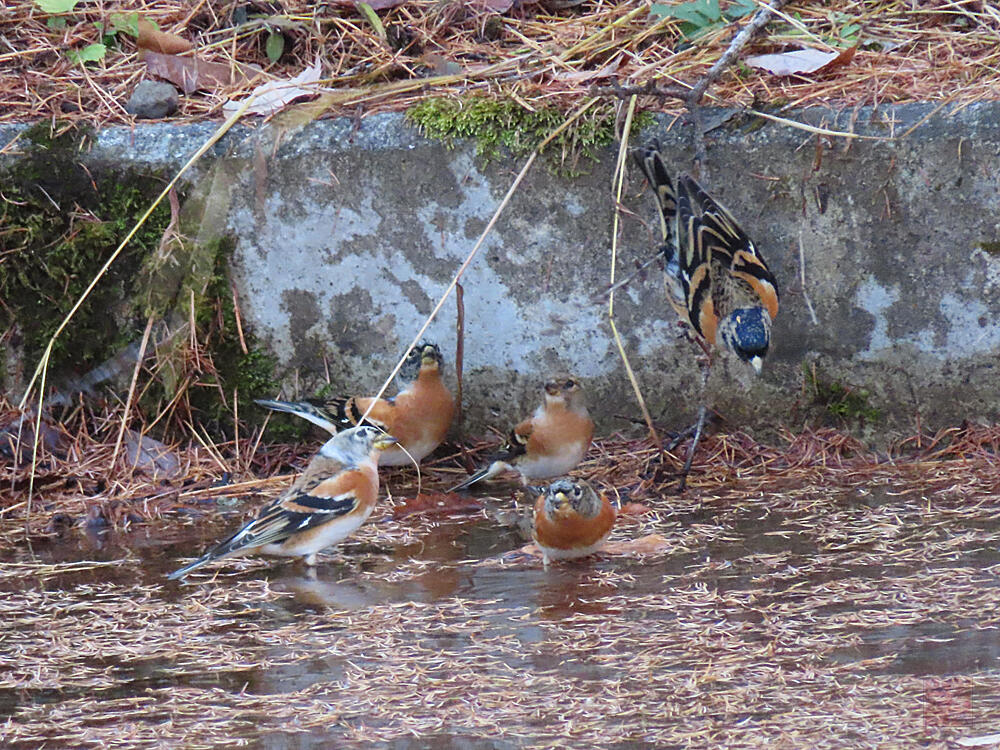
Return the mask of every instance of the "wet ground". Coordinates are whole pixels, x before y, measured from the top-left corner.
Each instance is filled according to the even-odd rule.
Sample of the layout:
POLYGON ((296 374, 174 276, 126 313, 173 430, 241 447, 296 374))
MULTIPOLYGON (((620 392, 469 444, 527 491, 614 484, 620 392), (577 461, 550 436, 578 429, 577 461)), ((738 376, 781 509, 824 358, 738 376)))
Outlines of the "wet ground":
POLYGON ((4 747, 505 748, 536 747, 994 747, 985 736, 1000 733, 1000 497, 942 484, 931 491, 883 477, 842 490, 804 484, 747 497, 733 490, 648 499, 652 513, 622 518, 612 552, 585 562, 549 566, 519 550, 525 541, 495 520, 499 499, 480 512, 438 520, 416 515, 394 521, 385 509, 354 538, 322 561, 314 578, 287 562, 231 561, 179 585, 163 576, 238 522, 239 515, 181 518, 167 526, 103 532, 1 550, 0 742, 4 747), (653 544, 629 546, 637 538, 655 539, 653 544))

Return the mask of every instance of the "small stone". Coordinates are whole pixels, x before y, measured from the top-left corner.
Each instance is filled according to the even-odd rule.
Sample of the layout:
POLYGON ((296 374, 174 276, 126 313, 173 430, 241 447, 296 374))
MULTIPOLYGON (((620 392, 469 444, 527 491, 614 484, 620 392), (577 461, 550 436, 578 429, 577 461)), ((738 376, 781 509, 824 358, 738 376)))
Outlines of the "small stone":
POLYGON ((137 85, 125 107, 126 111, 133 115, 138 119, 159 119, 167 116, 176 111, 179 105, 179 96, 177 90, 169 83, 145 80, 137 85))

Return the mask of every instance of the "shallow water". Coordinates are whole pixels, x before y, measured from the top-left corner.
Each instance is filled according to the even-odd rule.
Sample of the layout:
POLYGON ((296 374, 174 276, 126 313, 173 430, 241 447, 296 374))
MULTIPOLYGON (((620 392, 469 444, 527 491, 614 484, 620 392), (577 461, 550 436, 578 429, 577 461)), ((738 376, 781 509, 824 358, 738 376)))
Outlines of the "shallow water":
POLYGON ((459 748, 621 746, 831 747, 944 746, 949 739, 1000 732, 999 512, 996 498, 920 493, 895 484, 840 491, 802 487, 768 497, 657 501, 657 516, 622 519, 615 541, 659 533, 667 543, 653 555, 620 552, 547 568, 523 550, 520 536, 483 513, 440 520, 378 517, 309 574, 293 563, 230 562, 181 586, 162 577, 237 523, 237 519, 84 535, 3 551, 0 585, 5 591, 0 693, 0 738, 9 746, 229 747, 236 741, 260 748, 359 746, 459 748), (81 571, 69 567, 83 560, 96 564, 81 571))

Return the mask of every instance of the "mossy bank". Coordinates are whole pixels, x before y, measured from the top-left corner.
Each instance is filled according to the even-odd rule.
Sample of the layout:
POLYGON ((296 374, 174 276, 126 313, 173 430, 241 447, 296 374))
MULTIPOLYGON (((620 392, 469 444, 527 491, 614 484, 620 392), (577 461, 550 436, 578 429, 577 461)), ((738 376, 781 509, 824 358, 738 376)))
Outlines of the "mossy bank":
POLYGON ((130 347, 135 352, 150 316, 178 327, 195 320, 196 336, 184 332, 182 347, 150 345, 139 405, 152 414, 184 388, 190 391, 189 405, 208 423, 232 424, 233 393, 249 415, 252 398, 275 391, 274 359, 257 346, 249 327, 240 330, 228 267, 234 243, 228 238, 218 238, 196 252, 170 254, 189 260, 179 277, 167 275, 157 260, 169 242, 190 246, 171 213, 185 201, 185 190, 158 204, 102 275, 93 284, 118 247, 164 189, 170 174, 162 169, 137 168, 124 158, 120 164, 89 165, 86 158, 95 133, 69 124, 43 122, 25 130, 17 141, 19 157, 0 168, 4 187, 0 195, 0 325, 7 351, 0 374, 0 386, 11 396, 18 396, 57 331, 48 358, 47 383, 53 391, 110 384, 118 399, 132 372, 135 358, 114 362, 130 347), (203 358, 191 369, 186 344, 195 340, 203 358), (60 327, 84 293, 86 297, 60 332, 60 327), (174 357, 174 362, 158 362, 159 355, 174 357), (203 258, 200 267, 189 258, 203 258), (219 391, 231 396, 220 400, 219 391))

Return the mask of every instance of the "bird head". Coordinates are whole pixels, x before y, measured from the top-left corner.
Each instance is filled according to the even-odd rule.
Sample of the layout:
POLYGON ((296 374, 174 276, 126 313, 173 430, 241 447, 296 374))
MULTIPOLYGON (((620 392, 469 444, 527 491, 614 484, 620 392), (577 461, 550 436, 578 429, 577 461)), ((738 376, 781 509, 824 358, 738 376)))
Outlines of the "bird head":
POLYGON ((545 491, 545 512, 550 516, 566 514, 571 511, 581 516, 589 518, 598 514, 601 509, 601 502, 592 486, 583 480, 571 479, 559 479, 550 484, 545 491))
POLYGON ((730 349, 743 361, 751 365, 758 375, 761 371, 764 358, 768 352, 770 341, 771 318, 767 311, 760 307, 737 309, 719 323, 718 333, 724 346, 730 349))
POLYGON ((353 465, 399 442, 396 438, 376 427, 370 426, 361 426, 339 432, 335 435, 322 446, 320 452, 323 456, 337 460, 346 465, 353 465))
POLYGON ((547 403, 558 402, 563 402, 568 404, 581 397, 582 387, 580 382, 576 377, 566 374, 561 374, 553 377, 544 383, 545 399, 547 403))
POLYGON ((409 351, 400 369, 398 377, 401 381, 409 383, 415 381, 422 371, 439 370, 443 362, 443 358, 437 345, 428 341, 421 341, 409 351))

